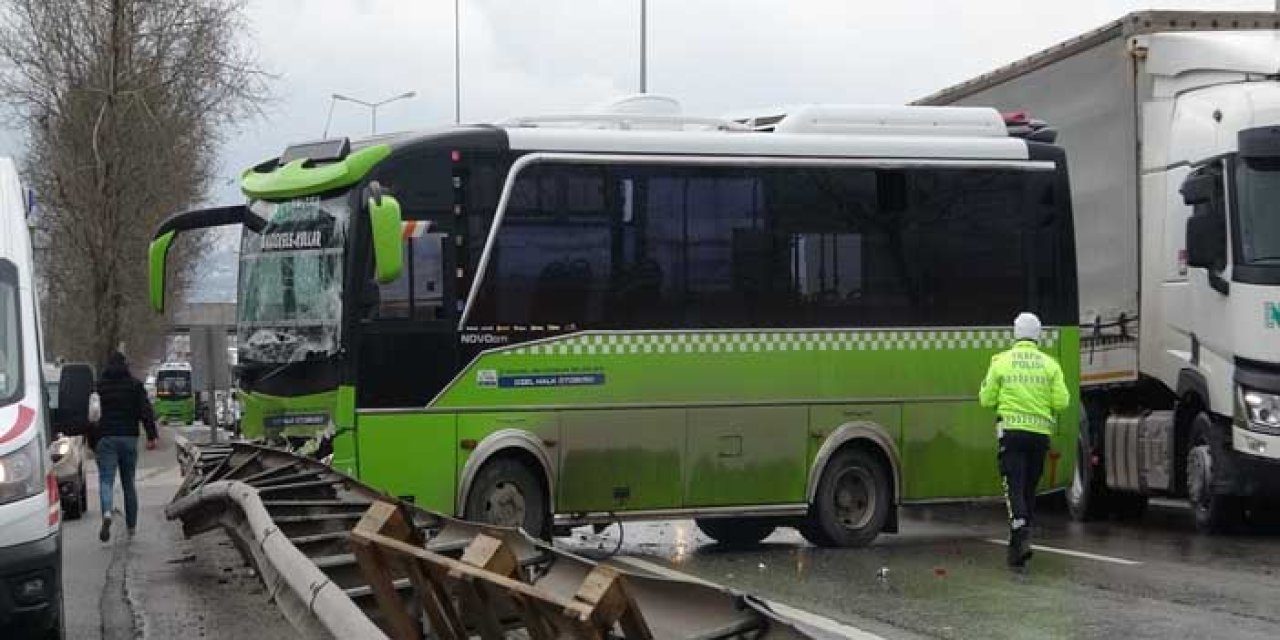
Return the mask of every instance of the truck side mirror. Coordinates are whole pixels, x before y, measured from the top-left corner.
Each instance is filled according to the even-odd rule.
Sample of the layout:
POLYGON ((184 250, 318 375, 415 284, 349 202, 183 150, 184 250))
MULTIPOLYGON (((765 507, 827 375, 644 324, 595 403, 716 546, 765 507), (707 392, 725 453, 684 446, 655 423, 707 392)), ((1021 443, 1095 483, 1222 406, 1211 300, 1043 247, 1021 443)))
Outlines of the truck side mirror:
POLYGON ((380 185, 375 181, 370 184, 366 193, 366 203, 370 224, 372 243, 374 255, 376 279, 379 284, 387 284, 399 278, 403 268, 402 221, 400 204, 393 196, 383 193, 380 185))
POLYGON ((89 398, 94 389, 94 372, 90 365, 83 363, 71 363, 62 365, 58 389, 58 409, 54 415, 54 429, 68 435, 80 435, 84 433, 89 422, 89 398))
POLYGON ((1185 205, 1196 206, 1212 203, 1217 190, 1220 177, 1216 172, 1208 171, 1194 173, 1186 179, 1180 189, 1185 205))
POLYGON ((1187 263, 1189 267, 1210 269, 1216 271, 1222 269, 1226 262, 1226 245, 1225 220, 1219 215, 1198 212, 1187 220, 1186 235, 1187 263))

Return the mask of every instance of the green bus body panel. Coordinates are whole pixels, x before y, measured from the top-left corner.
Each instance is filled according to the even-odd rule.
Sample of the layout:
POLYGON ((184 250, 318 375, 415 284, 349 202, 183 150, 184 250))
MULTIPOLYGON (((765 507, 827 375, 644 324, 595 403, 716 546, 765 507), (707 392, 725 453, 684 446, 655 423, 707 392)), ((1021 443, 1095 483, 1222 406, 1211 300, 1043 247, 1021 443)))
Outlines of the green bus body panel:
POLYGON ((190 424, 194 422, 196 405, 194 397, 178 399, 157 398, 153 403, 153 412, 158 420, 178 422, 184 424, 190 424))
POLYGON ((395 496, 412 497, 416 505, 446 513, 454 513, 454 498, 457 490, 456 469, 460 467, 458 456, 458 417, 446 414, 427 415, 408 413, 366 413, 359 416, 360 425, 356 439, 360 457, 360 479, 395 496))
POLYGON ((268 173, 259 172, 252 168, 245 171, 241 178, 241 190, 248 197, 258 199, 285 199, 317 194, 350 186, 363 179, 376 164, 391 154, 390 146, 384 144, 367 147, 351 153, 344 160, 315 167, 306 167, 307 159, 297 159, 268 173))
POLYGON ((684 507, 694 507, 797 503, 805 502, 805 474, 807 455, 809 408, 801 406, 779 407, 735 407, 692 409, 687 412, 687 472, 684 507))
POLYGON ((148 256, 149 260, 149 300, 152 307, 157 313, 164 312, 166 266, 167 254, 177 231, 171 230, 152 240, 149 246, 148 256))
POLYGON ((910 426, 903 431, 903 440, 900 444, 904 474, 903 498, 907 500, 999 495, 1002 490, 995 453, 996 437, 993 411, 980 407, 976 402, 943 402, 939 403, 904 404, 902 423, 910 426))
POLYGON ((903 424, 902 417, 902 406, 898 404, 872 404, 850 403, 813 406, 810 410, 809 432, 811 436, 805 461, 804 470, 806 477, 826 439, 842 426, 849 425, 874 425, 880 428, 891 440, 901 453, 903 424))
POLYGON ((333 455, 331 465, 336 469, 353 476, 358 476, 359 466, 357 435, 355 428, 356 422, 355 387, 348 385, 343 385, 338 388, 333 419, 336 430, 332 443, 333 455))
MULTIPOLYGON (((582 333, 485 352, 469 365, 427 411, 390 414, 362 413, 359 417, 360 474, 397 495, 411 495, 449 512, 455 503, 417 480, 427 467, 452 469, 448 485, 456 489, 469 454, 457 446, 463 440, 479 441, 501 429, 526 431, 549 443, 557 482, 557 511, 563 513, 803 503, 811 468, 826 438, 844 425, 870 425, 889 436, 899 452, 903 500, 965 499, 1000 495, 993 411, 979 407, 975 394, 992 356, 1012 344, 1011 332, 1005 329, 582 333), (448 416, 457 416, 456 441, 426 430, 428 425, 450 424, 448 416), (403 454, 382 448, 413 449, 412 464, 395 470, 381 466, 403 454), (399 438, 375 432, 395 429, 399 438)), ((1077 398, 1061 417, 1041 488, 1058 490, 1070 483, 1079 408, 1077 398)), ((1069 388, 1079 389, 1079 331, 1074 327, 1046 331, 1045 350, 1059 358, 1069 388)))
POLYGON ((630 410, 591 410, 562 412, 560 417, 563 433, 561 452, 562 461, 558 507, 561 512, 605 512, 679 507, 682 503, 682 464, 686 427, 685 411, 677 409, 634 409, 630 410))
MULTIPOLYGON (((947 399, 972 401, 992 356, 1012 343, 1012 331, 997 329, 966 330, 893 330, 743 331, 684 333, 584 333, 487 352, 474 361, 438 399, 434 407, 463 409, 541 405, 588 407, 603 404, 725 404, 889 399, 907 401, 947 399)), ((1057 331, 1047 347, 1057 352, 1057 331)))
MULTIPOLYGON (((335 411, 340 392, 336 389, 332 391, 301 396, 281 397, 252 392, 241 392, 242 426, 242 435, 247 439, 263 438, 267 435, 266 421, 270 419, 280 419, 290 416, 316 416, 322 414, 330 420, 335 420, 335 411)), ((273 430, 271 435, 298 436, 310 436, 322 430, 325 425, 301 424, 294 426, 287 426, 277 431, 273 430)))

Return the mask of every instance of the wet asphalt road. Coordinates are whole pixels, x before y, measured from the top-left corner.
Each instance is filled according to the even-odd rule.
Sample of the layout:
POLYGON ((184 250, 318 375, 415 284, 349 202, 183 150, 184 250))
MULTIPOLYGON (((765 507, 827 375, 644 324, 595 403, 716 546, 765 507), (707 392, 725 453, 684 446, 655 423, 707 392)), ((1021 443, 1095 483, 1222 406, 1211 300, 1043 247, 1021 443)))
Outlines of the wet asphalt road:
MULTIPOLYGON (((1211 538, 1195 534, 1188 510, 1156 505, 1140 522, 1069 523, 1062 512, 1043 512, 1035 542, 1052 548, 1038 551, 1027 574, 1013 574, 1003 566, 1003 547, 994 542, 1004 535, 1002 506, 989 504, 905 510, 901 534, 882 536, 867 549, 833 550, 810 547, 791 529, 780 529, 758 549, 726 550, 705 538, 690 521, 627 524, 616 562, 631 569, 674 572, 740 589, 862 631, 874 638, 1280 638, 1280 534, 1270 531, 1211 538)), ((64 523, 64 560, 68 638, 290 638, 296 635, 269 599, 267 592, 220 532, 185 541, 177 524, 164 521, 162 510, 180 482, 171 441, 166 439, 160 451, 143 453, 139 479, 142 513, 139 537, 127 542, 120 523, 110 544, 97 542, 97 506, 83 519, 64 523)), ((556 543, 587 555, 602 556, 619 543, 616 526, 597 537, 584 530, 556 543)), ((96 483, 91 486, 90 502, 97 504, 96 483)))
POLYGON ((297 635, 276 608, 258 578, 246 567, 224 533, 214 531, 191 540, 184 539, 178 524, 164 520, 163 509, 176 490, 180 481, 172 440, 173 428, 162 427, 162 442, 158 451, 140 451, 138 486, 141 507, 137 537, 127 540, 123 518, 123 498, 117 481, 115 503, 117 511, 112 540, 104 545, 97 537, 100 522, 96 466, 88 465, 90 511, 78 520, 63 522, 63 559, 66 635, 70 640, 157 638, 213 639, 292 638, 297 635))
MULTIPOLYGON (((1070 523, 1062 512, 1043 513, 1036 543, 1054 548, 1038 550, 1026 574, 1014 574, 1004 566, 1003 511, 997 504, 907 510, 900 535, 882 535, 869 549, 834 550, 811 547, 791 529, 780 529, 757 550, 722 550, 687 521, 627 525, 620 557, 634 566, 656 565, 746 591, 888 638, 1280 638, 1280 537, 1274 530, 1211 538, 1194 533, 1190 512, 1176 505, 1154 506, 1140 522, 1070 523)), ((557 543, 591 555, 613 550, 617 543, 616 527, 599 536, 578 534, 557 543)))

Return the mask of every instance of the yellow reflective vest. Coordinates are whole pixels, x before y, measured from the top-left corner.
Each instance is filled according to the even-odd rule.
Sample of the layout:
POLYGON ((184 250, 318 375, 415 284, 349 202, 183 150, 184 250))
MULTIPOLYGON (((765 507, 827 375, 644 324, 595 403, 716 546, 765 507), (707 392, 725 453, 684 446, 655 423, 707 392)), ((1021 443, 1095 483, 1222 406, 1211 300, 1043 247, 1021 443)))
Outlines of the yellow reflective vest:
POLYGON ((984 407, 994 408, 1005 430, 1021 430, 1048 435, 1052 434, 1056 426, 1056 413, 1066 409, 1069 403, 1069 394, 1063 379, 1061 367, 1051 356, 1041 351, 1033 340, 1020 340, 1010 349, 994 356, 979 393, 980 404, 984 407))

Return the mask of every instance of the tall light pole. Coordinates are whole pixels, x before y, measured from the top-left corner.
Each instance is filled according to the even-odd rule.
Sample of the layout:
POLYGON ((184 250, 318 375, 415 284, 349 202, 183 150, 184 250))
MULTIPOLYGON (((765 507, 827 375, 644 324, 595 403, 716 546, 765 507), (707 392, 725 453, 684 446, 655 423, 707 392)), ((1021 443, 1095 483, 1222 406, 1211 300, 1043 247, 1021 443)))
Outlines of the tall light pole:
MULTIPOLYGON (((331 101, 344 101, 364 106, 369 108, 371 112, 371 134, 376 134, 377 124, 377 112, 378 108, 392 102, 404 99, 412 98, 416 96, 416 91, 410 91, 376 102, 369 102, 341 94, 335 93, 331 96, 331 101)), ((330 113, 331 118, 332 112, 333 102, 331 102, 330 113)), ((326 136, 327 138, 328 123, 326 123, 326 136)))
MULTIPOLYGON (((647 93, 647 0, 640 0, 640 49, 639 60, 640 64, 639 85, 639 89, 640 93, 647 93)), ((1276 1, 1280 4, 1280 0, 1276 1)))
POLYGON ((455 0, 454 4, 455 22, 454 38, 455 52, 455 124, 460 124, 460 105, 461 101, 460 88, 460 0, 455 0))

